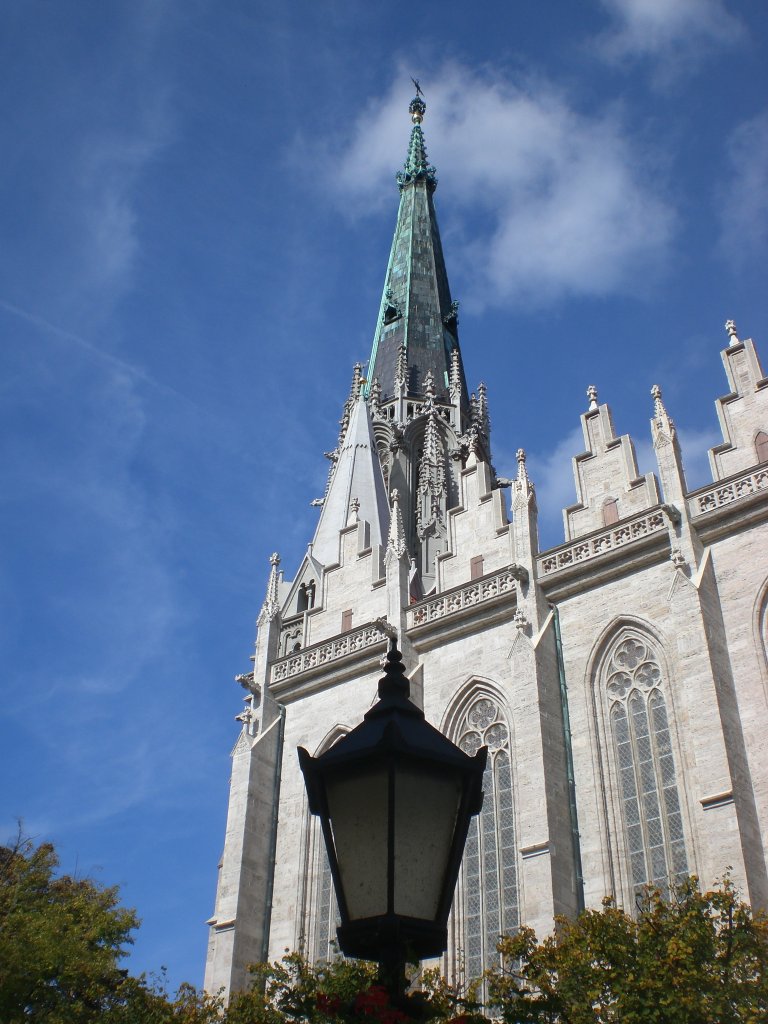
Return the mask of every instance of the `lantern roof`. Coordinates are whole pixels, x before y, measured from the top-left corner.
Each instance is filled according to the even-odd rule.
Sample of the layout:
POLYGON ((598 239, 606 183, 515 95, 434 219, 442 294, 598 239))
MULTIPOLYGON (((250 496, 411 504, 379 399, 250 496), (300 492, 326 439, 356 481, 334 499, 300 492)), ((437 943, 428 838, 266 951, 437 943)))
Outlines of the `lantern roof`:
MULTIPOLYGON (((453 768, 466 772, 477 771, 478 757, 485 764, 487 749, 483 748, 473 757, 465 753, 425 720, 424 712, 409 699, 410 686, 400 652, 393 639, 385 661, 384 674, 379 683, 379 701, 365 714, 363 722, 316 759, 319 768, 324 771, 345 767, 362 759, 393 753, 409 756, 424 763, 453 768)), ((479 812, 482 801, 481 784, 482 770, 477 775, 477 793, 471 804, 470 814, 479 812)))

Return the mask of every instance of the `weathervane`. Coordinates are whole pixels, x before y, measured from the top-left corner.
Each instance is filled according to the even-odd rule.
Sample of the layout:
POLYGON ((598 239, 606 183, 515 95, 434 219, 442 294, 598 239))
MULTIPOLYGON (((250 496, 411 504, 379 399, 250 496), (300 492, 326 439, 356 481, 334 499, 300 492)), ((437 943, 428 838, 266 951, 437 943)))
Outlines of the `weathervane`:
POLYGON ((411 102, 409 106, 409 112, 411 115, 411 119, 414 125, 419 125, 423 119, 423 116, 426 109, 426 105, 422 97, 424 95, 420 85, 419 81, 411 76, 411 80, 416 88, 416 95, 411 102))

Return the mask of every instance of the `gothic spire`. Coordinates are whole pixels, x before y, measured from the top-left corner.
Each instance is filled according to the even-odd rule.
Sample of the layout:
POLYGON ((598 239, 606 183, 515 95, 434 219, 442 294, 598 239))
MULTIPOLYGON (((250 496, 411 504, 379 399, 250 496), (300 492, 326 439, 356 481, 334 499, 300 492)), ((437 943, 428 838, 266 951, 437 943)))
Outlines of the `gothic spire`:
POLYGON ((427 107, 419 93, 410 104, 409 110, 413 124, 405 164, 397 179, 400 192, 400 205, 368 370, 368 379, 378 378, 381 388, 381 403, 385 404, 398 395, 398 385, 404 380, 406 396, 422 398, 428 372, 433 374, 436 402, 458 404, 463 428, 469 420, 469 403, 458 341, 457 305, 451 296, 433 200, 437 179, 434 167, 429 163, 421 124, 427 107))
POLYGON ((353 393, 357 386, 357 392, 332 471, 312 547, 312 556, 323 565, 335 564, 339 558, 339 531, 349 525, 351 509, 355 518, 366 520, 370 525, 370 541, 372 545, 385 543, 388 534, 389 510, 384 482, 372 427, 370 412, 361 389, 357 384, 359 377, 356 372, 353 393))

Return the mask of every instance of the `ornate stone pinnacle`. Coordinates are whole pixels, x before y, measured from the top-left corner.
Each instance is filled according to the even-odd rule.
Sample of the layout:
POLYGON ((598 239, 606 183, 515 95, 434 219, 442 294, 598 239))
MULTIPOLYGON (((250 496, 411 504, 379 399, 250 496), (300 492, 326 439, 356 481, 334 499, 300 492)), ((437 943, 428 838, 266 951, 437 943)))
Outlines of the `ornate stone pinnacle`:
POLYGON ((398 352, 397 363, 394 382, 397 390, 406 390, 408 375, 406 342, 404 340, 398 352))
POLYGON ((740 340, 737 334, 736 324, 733 320, 730 319, 725 322, 725 329, 729 336, 729 346, 734 346, 739 344, 740 340))
POLYGON ((598 407, 597 401, 598 397, 597 389, 595 385, 590 385, 587 389, 586 393, 589 400, 589 412, 597 411, 598 407))
POLYGON ((517 630, 522 632, 526 630, 529 624, 528 620, 521 608, 517 608, 514 615, 514 623, 517 630))
POLYGON ((278 567, 280 563, 280 557, 278 553, 274 552, 269 559, 271 567, 267 587, 266 596, 257 620, 260 623, 271 620, 276 616, 279 611, 278 590, 279 578, 278 567))
POLYGON ((349 508, 347 524, 351 525, 357 522, 359 518, 360 501, 357 497, 353 497, 349 504, 349 508))
POLYGON ((374 377, 371 383, 369 393, 369 397, 371 412, 372 416, 376 417, 380 413, 381 392, 381 388, 378 377, 374 377))
POLYGON ((452 350, 451 357, 450 382, 450 389, 453 400, 457 402, 461 394, 461 376, 459 351, 458 346, 452 350))
POLYGON ((527 480, 526 453, 524 449, 519 448, 516 453, 516 457, 518 464, 518 480, 520 481, 527 480))
POLYGON ((654 400, 654 419, 656 426, 653 430, 661 429, 670 437, 675 433, 674 423, 670 417, 663 403, 661 389, 658 385, 654 385, 651 390, 651 395, 654 400))
POLYGON ((400 558, 407 555, 407 550, 403 520, 399 502, 399 493, 396 488, 391 491, 391 506, 389 534, 387 547, 392 550, 397 557, 400 558))
POLYGON ((434 376, 430 368, 425 376, 424 381, 424 393, 428 404, 430 405, 434 402, 435 396, 435 385, 434 376))

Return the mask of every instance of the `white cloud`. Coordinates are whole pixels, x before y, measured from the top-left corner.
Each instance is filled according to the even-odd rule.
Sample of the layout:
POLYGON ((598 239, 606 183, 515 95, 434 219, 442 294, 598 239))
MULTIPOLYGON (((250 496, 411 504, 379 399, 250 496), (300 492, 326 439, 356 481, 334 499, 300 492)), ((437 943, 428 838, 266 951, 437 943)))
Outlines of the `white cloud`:
MULTIPOLYGON (((677 219, 655 178, 644 172, 648 157, 634 144, 614 110, 591 116, 576 111, 558 91, 545 82, 524 87, 501 77, 491 78, 452 64, 430 82, 425 133, 431 157, 435 159, 451 213, 452 252, 462 259, 471 294, 461 296, 475 306, 514 302, 541 303, 569 295, 596 295, 634 291, 660 268, 669 249, 677 219)), ((327 182, 356 214, 390 197, 383 184, 393 178, 392 153, 405 150, 409 93, 399 84, 360 117, 346 146, 326 160, 327 182)))
POLYGON ((704 49, 730 46, 742 36, 743 30, 740 21, 729 13, 722 0, 602 0, 602 4, 612 16, 613 25, 596 41, 597 49, 609 60, 620 61, 630 58, 658 58, 666 61, 669 76, 673 76, 699 57, 704 49))
POLYGON ((768 109, 737 126, 729 137, 727 147, 731 179, 721 191, 721 243, 727 255, 740 266, 765 252, 768 241, 768 109))

